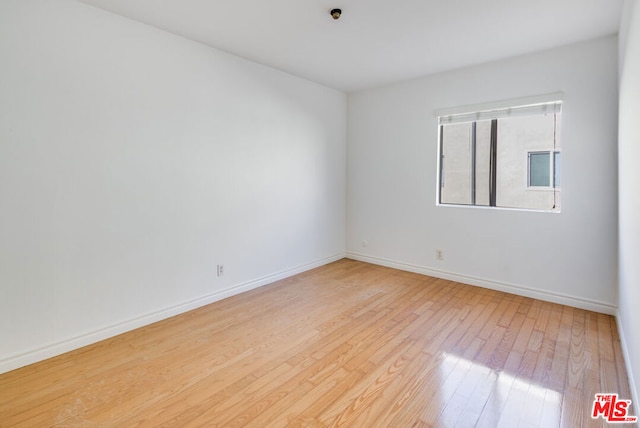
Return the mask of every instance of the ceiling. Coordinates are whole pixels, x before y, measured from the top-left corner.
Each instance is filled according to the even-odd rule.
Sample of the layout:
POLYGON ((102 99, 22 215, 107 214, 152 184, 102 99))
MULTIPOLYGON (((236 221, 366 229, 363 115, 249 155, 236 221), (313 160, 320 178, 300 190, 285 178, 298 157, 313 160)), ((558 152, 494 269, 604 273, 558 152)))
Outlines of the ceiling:
POLYGON ((622 12, 623 0, 322 0, 79 0, 86 3, 185 37, 271 67, 347 92, 550 48, 617 33, 622 12), (336 6, 343 9, 342 17, 334 22, 328 11, 336 6))

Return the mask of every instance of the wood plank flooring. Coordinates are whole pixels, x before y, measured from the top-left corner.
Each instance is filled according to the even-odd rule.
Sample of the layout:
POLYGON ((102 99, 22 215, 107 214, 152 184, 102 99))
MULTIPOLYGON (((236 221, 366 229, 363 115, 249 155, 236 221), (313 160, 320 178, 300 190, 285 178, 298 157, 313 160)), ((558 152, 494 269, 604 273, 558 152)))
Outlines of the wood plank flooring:
MULTIPOLYGON (((31 366, 0 375, 0 427, 96 426, 107 427, 193 427, 554 427, 609 426, 600 419, 592 421, 590 413, 595 392, 617 392, 622 398, 631 399, 615 319, 610 316, 345 259, 31 366)), ((635 402, 631 414, 637 415, 635 402)))

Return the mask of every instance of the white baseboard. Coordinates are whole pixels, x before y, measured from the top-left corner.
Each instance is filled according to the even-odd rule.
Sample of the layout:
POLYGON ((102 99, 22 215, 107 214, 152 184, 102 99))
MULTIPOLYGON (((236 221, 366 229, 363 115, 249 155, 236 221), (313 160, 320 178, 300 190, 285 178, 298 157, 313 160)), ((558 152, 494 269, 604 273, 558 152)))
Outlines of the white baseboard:
MULTIPOLYGON (((337 254, 260 278, 242 283, 190 301, 185 302, 73 338, 32 350, 0 360, 0 374, 68 352, 100 341, 212 303, 274 282, 341 259, 345 257, 365 262, 482 287, 594 311, 616 316, 616 308, 612 305, 603 304, 599 302, 558 293, 554 293, 506 283, 447 272, 391 260, 349 252, 337 254)), ((622 331, 618 325, 627 367, 627 371, 632 379, 627 350, 622 331)), ((634 403, 639 403, 635 386, 631 383, 634 403)))
POLYGON ((430 276, 509 293, 574 307, 593 311, 610 315, 616 315, 617 308, 613 305, 607 304, 592 300, 564 294, 551 292, 518 285, 444 271, 424 267, 387 259, 369 256, 357 253, 347 252, 346 257, 352 259, 374 264, 411 272, 430 276))
POLYGON ((10 357, 0 361, 0 374, 62 354, 153 323, 215 302, 277 281, 344 258, 344 252, 331 256, 236 285, 204 296, 150 313, 98 330, 10 357))
POLYGON ((635 383, 635 379, 632 367, 630 362, 631 362, 629 351, 625 337, 625 333, 620 322, 619 313, 616 317, 617 326, 620 338, 623 357, 628 377, 629 385, 632 397, 620 397, 626 399, 631 399, 633 407, 635 413, 632 413, 632 416, 640 416, 640 401, 637 388, 635 383))

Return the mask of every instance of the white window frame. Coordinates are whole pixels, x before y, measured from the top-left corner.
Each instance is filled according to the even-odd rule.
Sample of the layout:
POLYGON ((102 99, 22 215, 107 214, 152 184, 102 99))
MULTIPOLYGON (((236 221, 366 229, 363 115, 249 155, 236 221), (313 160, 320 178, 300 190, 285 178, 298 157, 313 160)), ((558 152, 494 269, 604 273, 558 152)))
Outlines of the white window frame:
MULTIPOLYGON (((443 170, 442 137, 441 130, 443 125, 455 123, 470 122, 486 119, 497 119, 514 115, 527 114, 536 110, 542 113, 554 111, 561 113, 564 97, 564 92, 556 92, 547 94, 465 106, 437 109, 433 112, 437 120, 438 128, 436 178, 436 206, 451 207, 466 207, 470 208, 529 211, 538 211, 559 213, 555 206, 551 210, 531 208, 521 208, 465 204, 441 203, 441 193, 443 189, 443 170)), ((551 152, 550 187, 529 186, 529 163, 528 152, 526 158, 527 168, 525 189, 529 191, 552 191, 557 192, 561 190, 561 186, 553 187, 554 172, 554 152, 561 153, 560 148, 554 148, 551 152)), ((546 152, 544 149, 538 152, 546 152)))

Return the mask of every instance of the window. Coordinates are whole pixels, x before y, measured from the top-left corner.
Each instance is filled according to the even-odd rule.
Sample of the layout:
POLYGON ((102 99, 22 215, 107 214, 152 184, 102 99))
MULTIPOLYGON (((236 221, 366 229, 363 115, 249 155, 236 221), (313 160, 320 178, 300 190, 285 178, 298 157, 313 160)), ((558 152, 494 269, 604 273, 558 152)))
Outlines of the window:
POLYGON ((530 188, 541 187, 545 188, 552 187, 556 188, 559 187, 559 178, 560 151, 548 152, 528 152, 528 184, 530 188))
POLYGON ((555 101, 513 107, 475 111, 468 113, 439 116, 439 182, 438 203, 442 205, 462 205, 513 208, 554 211, 560 211, 560 175, 561 159, 558 135, 561 110, 561 102, 555 101))

